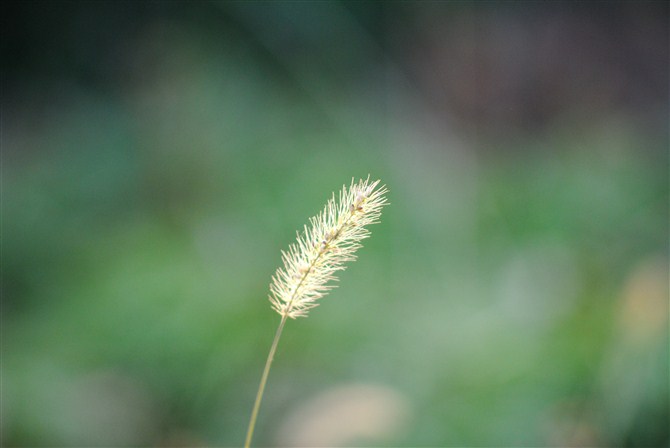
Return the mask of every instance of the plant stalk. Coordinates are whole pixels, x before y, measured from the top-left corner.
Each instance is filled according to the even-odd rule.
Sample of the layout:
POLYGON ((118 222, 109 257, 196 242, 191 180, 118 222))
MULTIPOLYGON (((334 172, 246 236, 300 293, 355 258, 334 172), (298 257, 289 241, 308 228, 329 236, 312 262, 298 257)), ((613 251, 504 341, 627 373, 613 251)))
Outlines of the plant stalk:
POLYGON ((287 318, 287 314, 283 314, 281 320, 281 321, 275 335, 264 369, 255 401, 249 424, 244 447, 249 448, 251 443, 258 414, 264 391, 269 373, 277 347, 282 332, 287 318))

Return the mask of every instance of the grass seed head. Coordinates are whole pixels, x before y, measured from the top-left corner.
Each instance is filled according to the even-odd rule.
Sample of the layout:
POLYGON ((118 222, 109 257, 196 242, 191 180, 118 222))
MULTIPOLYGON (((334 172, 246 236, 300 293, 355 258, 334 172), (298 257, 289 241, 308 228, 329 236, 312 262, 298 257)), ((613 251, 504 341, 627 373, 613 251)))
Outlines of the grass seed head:
POLYGON ((356 260, 355 252, 361 247, 361 241, 371 235, 366 226, 379 222, 382 207, 387 204, 385 195, 388 191, 385 186, 379 186, 379 180, 370 183, 369 176, 366 180, 352 181, 350 187, 344 186, 337 197, 333 194, 322 211, 309 220, 310 225, 304 227, 304 231, 297 236, 297 241, 289 246, 288 251, 282 253, 283 266, 277 269, 271 280, 269 299, 273 307, 281 316, 294 318, 307 315, 308 310, 318 305, 317 301, 335 286, 329 283, 337 280, 335 273, 345 269, 345 262, 356 260))

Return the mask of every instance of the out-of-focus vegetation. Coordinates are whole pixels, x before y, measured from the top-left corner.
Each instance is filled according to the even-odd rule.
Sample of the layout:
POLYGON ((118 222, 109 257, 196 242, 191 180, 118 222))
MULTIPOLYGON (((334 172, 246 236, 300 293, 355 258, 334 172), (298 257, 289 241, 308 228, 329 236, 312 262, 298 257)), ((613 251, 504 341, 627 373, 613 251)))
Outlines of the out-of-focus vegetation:
POLYGON ((262 366, 278 321, 266 298, 270 276, 295 233, 344 182, 370 173, 390 186, 390 206, 341 284, 309 317, 287 326, 269 381, 254 440, 257 445, 475 446, 668 446, 668 7, 666 3, 265 2, 5 2, 2 7, 2 445, 7 446, 241 445, 262 366))

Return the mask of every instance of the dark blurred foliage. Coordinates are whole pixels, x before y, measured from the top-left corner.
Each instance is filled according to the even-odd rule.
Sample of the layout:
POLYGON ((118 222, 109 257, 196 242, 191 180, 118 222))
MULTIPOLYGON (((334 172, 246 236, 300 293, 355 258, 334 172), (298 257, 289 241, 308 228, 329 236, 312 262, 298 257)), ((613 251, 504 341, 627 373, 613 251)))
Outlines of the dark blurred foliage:
POLYGON ((668 446, 668 203, 668 3, 660 2, 252 2, 10 1, 2 3, 2 446, 238 446, 242 441, 262 366, 278 320, 266 300, 269 278, 294 234, 341 184, 370 173, 389 185, 391 206, 339 286, 309 318, 289 323, 273 368, 255 439, 258 446, 668 446))

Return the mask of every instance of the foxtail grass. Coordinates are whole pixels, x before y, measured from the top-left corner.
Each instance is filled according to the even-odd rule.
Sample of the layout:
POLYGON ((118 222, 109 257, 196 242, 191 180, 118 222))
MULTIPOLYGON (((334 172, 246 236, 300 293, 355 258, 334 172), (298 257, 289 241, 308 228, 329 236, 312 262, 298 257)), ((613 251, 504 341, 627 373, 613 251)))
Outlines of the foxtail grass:
POLYGON ((332 283, 337 280, 336 273, 346 268, 346 263, 356 259, 355 252, 362 246, 361 241, 370 236, 370 232, 366 226, 378 223, 382 208, 387 204, 385 195, 388 191, 385 186, 380 186, 380 180, 372 182, 368 178, 364 180, 352 181, 349 187, 344 185, 337 198, 334 192, 322 212, 309 219, 309 225, 304 226, 302 233, 298 233, 296 242, 290 245, 288 251, 282 251, 283 266, 278 268, 271 281, 269 298, 272 308, 279 314, 281 319, 272 343, 264 368, 250 419, 245 442, 245 448, 250 446, 269 373, 283 329, 288 318, 294 319, 307 316, 310 309, 318 305, 317 301, 336 286, 332 283))

